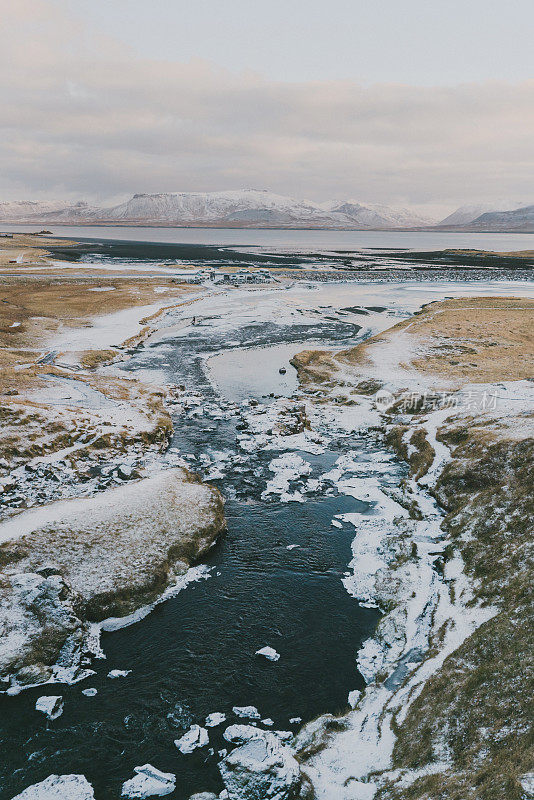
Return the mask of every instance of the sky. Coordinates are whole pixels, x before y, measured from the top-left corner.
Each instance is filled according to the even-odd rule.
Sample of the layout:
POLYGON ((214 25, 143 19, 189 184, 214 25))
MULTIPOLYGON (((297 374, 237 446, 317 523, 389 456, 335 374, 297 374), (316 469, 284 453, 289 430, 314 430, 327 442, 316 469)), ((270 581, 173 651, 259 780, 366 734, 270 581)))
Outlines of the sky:
POLYGON ((534 203, 534 83, 531 35, 534 25, 534 4, 529 0, 424 1, 420 0, 328 0, 268 0, 164 0, 0 0, 4 34, 0 57, 0 199, 83 199, 93 202, 113 202, 137 192, 191 191, 260 188, 311 200, 346 199, 412 206, 436 214, 463 204, 505 199, 534 203))

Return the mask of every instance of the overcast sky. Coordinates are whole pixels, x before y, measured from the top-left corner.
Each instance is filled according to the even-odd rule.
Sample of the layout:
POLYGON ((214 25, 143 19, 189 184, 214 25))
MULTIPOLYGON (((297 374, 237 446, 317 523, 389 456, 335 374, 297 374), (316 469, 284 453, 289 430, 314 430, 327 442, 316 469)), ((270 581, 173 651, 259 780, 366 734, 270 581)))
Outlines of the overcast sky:
POLYGON ((466 202, 484 202, 498 197, 534 203, 534 82, 531 38, 534 27, 534 5, 531 0, 430 2, 426 0, 299 0, 150 0, 0 0, 4 33, 0 55, 0 199, 73 197, 102 202, 137 192, 214 190, 255 187, 318 200, 345 198, 446 209, 466 202))

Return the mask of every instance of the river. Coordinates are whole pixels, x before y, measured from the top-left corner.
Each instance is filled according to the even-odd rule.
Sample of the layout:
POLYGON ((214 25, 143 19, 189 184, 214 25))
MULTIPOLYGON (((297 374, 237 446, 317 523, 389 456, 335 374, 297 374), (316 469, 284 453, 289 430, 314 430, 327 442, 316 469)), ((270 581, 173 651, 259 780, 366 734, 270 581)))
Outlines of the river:
POLYGON ((143 378, 187 387, 179 391, 174 415, 175 433, 162 466, 184 459, 192 469, 217 485, 225 496, 228 531, 208 556, 205 575, 135 624, 101 637, 106 659, 94 661, 95 674, 78 685, 27 690, 16 697, 0 697, 0 769, 3 800, 53 773, 83 773, 94 786, 97 800, 118 798, 122 782, 132 776, 134 767, 148 762, 178 777, 174 800, 186 800, 193 792, 222 790, 217 764, 224 726, 210 730, 210 746, 183 756, 173 744, 194 722, 202 725, 207 713, 222 712, 234 723, 233 706, 255 705, 275 730, 297 731, 296 717, 306 721, 322 713, 345 710, 349 691, 365 686, 356 666, 356 652, 378 623, 380 610, 357 603, 341 583, 350 560, 354 528, 337 516, 355 512, 374 515, 374 505, 341 492, 331 472, 339 458, 349 455, 361 474, 379 483, 386 493, 394 491, 405 472, 372 432, 357 424, 345 429, 325 418, 314 446, 284 445, 282 438, 265 442, 249 423, 299 391, 288 358, 308 346, 346 347, 408 315, 426 301, 448 295, 533 293, 525 282, 417 283, 413 281, 401 284, 326 284, 218 292, 195 303, 195 326, 187 316, 192 310, 177 309, 165 318, 154 335, 134 352, 124 369, 143 378), (64 695, 65 712, 51 723, 34 710, 36 698, 44 693, 64 695), (298 468, 284 481, 278 458, 289 454, 298 468), (254 654, 265 645, 276 649, 281 659, 272 663, 254 654), (132 670, 115 681, 106 676, 111 669, 132 670), (88 686, 98 689, 95 697, 81 694, 88 686))

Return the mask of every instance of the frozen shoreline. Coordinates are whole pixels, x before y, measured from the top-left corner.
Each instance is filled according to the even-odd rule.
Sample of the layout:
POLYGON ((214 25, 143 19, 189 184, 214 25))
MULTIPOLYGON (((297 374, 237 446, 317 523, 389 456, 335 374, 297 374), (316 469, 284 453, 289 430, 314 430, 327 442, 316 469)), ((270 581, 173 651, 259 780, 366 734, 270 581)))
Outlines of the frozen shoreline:
POLYGON ((14 694, 24 686, 54 680, 71 682, 85 673, 86 655, 95 645, 95 626, 90 623, 102 619, 101 628, 121 627, 114 617, 122 618, 125 624, 141 619, 163 598, 201 576, 202 571, 186 572, 192 563, 206 553, 224 527, 223 503, 218 491, 182 468, 171 468, 146 478, 107 490, 96 497, 61 502, 4 523, 7 538, 0 546, 3 565, 2 607, 0 617, 3 633, 0 655, 1 675, 8 691, 14 694))
MULTIPOLYGON (((412 520, 406 508, 379 489, 372 478, 354 476, 353 465, 345 463, 336 477, 338 490, 358 498, 368 498, 375 503, 377 516, 365 518, 360 514, 343 514, 338 517, 356 528, 350 572, 343 581, 347 591, 360 601, 377 604, 385 612, 375 635, 364 643, 357 656, 357 664, 368 685, 362 694, 355 692, 348 702, 354 708, 342 720, 342 731, 329 734, 331 715, 327 716, 303 728, 296 738, 295 748, 303 760, 302 769, 310 779, 319 800, 370 800, 384 780, 401 780, 406 785, 421 776, 416 772, 391 773, 391 758, 395 741, 393 723, 400 723, 428 680, 453 650, 496 612, 473 603, 473 595, 458 555, 448 566, 441 579, 433 567, 436 556, 449 544, 440 527, 444 515, 430 494, 411 478, 405 493, 420 508, 423 519, 412 520), (436 656, 428 657, 436 632, 443 625, 449 629, 436 656), (317 747, 318 753, 308 758, 308 752, 317 747), (418 557, 411 556, 414 546, 418 557)), ((435 428, 434 417, 445 423, 443 412, 437 411, 428 416, 427 432, 435 428)), ((444 467, 442 454, 434 460, 444 467)), ((361 405, 372 411, 364 399, 361 405)))
MULTIPOLYGON (((163 404, 164 393, 131 381, 78 369, 79 378, 52 366, 42 380, 43 385, 23 399, 15 392, 18 414, 38 413, 47 419, 38 432, 46 444, 46 424, 66 427, 61 444, 69 434, 73 443, 48 453, 32 457, 35 449, 22 450, 18 462, 2 480, 3 500, 11 489, 35 494, 39 502, 28 499, 30 508, 14 514, 0 522, 0 546, 3 558, 0 669, 4 690, 13 695, 27 687, 53 682, 72 683, 87 677, 91 651, 99 651, 95 630, 121 626, 115 619, 92 625, 87 621, 99 616, 98 604, 118 609, 125 626, 145 616, 156 604, 204 575, 202 568, 194 568, 183 574, 192 561, 203 554, 224 526, 222 503, 217 490, 202 484, 180 466, 146 471, 142 463, 156 460, 157 451, 164 447, 173 425, 163 404), (58 472, 68 480, 55 502, 46 502, 48 484, 57 492, 58 472), (81 470, 91 468, 98 472, 91 481, 75 482, 79 458, 81 470), (124 540, 117 550, 105 542, 108 526, 124 540), (143 543, 145 558, 139 549, 138 532, 146 529, 148 538, 143 543), (108 452, 109 464, 100 472, 102 452, 108 452)), ((125 335, 138 342, 149 335, 174 299, 173 307, 196 300, 190 296, 184 301, 171 295, 154 303, 96 317, 87 328, 74 328, 55 336, 51 343, 62 351, 65 363, 77 364, 80 348, 96 349, 122 342, 123 358, 125 335)))
MULTIPOLYGON (((443 440, 468 424, 488 425, 494 441, 518 443, 534 431, 530 412, 534 406, 534 391, 528 381, 458 383, 446 375, 425 374, 407 366, 412 358, 424 363, 423 348, 400 346, 404 331, 413 323, 371 341, 371 351, 365 350, 365 357, 351 359, 349 351, 338 360, 307 352, 296 361, 302 376, 307 376, 307 389, 327 384, 318 416, 325 412, 332 419, 329 399, 338 390, 384 373, 382 385, 388 396, 388 408, 381 410, 382 425, 397 441, 396 450, 411 466, 411 476, 402 489, 403 503, 395 508, 390 498, 381 498, 371 482, 350 475, 352 465, 345 463, 336 477, 349 493, 359 497, 366 491, 377 503, 378 517, 368 519, 352 514, 338 516, 358 528, 353 544, 352 572, 344 581, 347 590, 357 598, 376 603, 385 613, 374 636, 358 652, 358 665, 368 684, 364 693, 350 693, 349 704, 353 710, 335 720, 330 714, 304 727, 295 742, 304 773, 309 777, 319 800, 371 800, 377 793, 383 799, 430 775, 450 775, 454 768, 444 736, 433 757, 421 768, 395 766, 392 759, 399 731, 428 682, 439 673, 447 658, 454 653, 482 626, 501 613, 497 603, 489 603, 480 590, 479 581, 468 575, 457 541, 448 537, 442 524, 446 516, 434 499, 442 476, 455 459, 443 440), (402 399, 415 404, 411 413, 402 412, 402 399), (382 352, 388 356, 388 368, 380 373, 382 352)), ((352 392, 353 415, 368 419, 371 400, 352 392)), ((495 312, 492 303, 471 306, 469 310, 495 312)), ((512 307, 522 312, 530 310, 518 303, 512 307)), ((490 370, 496 359, 487 361, 490 370)))

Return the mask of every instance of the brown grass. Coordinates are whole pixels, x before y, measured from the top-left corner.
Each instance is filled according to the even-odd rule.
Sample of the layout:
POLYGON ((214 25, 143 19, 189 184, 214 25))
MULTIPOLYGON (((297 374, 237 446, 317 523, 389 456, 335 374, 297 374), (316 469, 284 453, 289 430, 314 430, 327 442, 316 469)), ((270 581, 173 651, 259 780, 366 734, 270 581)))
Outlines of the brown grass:
POLYGON ((428 375, 434 374, 439 381, 450 380, 451 387, 468 383, 528 379, 534 374, 534 300, 519 298, 487 298, 482 297, 445 300, 429 304, 412 317, 352 348, 335 353, 320 351, 305 351, 295 356, 293 362, 303 383, 328 384, 344 373, 343 380, 349 375, 354 386, 361 380, 380 380, 380 345, 398 340, 398 366, 428 375))
POLYGON ((40 236, 33 234, 14 234, 12 239, 4 238, 0 239, 0 268, 8 267, 11 269, 16 269, 22 266, 12 262, 16 262, 17 258, 22 255, 23 259, 23 263, 34 263, 41 264, 46 263, 49 253, 46 247, 57 246, 68 246, 75 245, 77 242, 40 236))

